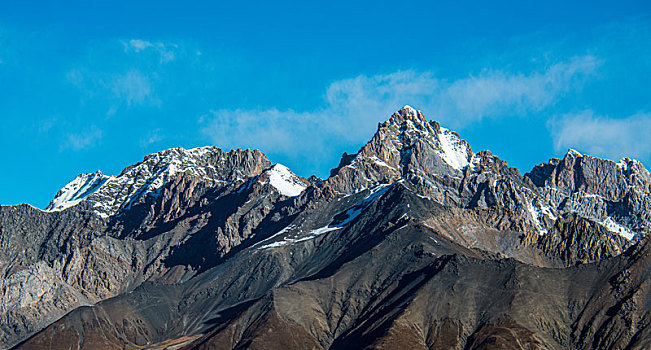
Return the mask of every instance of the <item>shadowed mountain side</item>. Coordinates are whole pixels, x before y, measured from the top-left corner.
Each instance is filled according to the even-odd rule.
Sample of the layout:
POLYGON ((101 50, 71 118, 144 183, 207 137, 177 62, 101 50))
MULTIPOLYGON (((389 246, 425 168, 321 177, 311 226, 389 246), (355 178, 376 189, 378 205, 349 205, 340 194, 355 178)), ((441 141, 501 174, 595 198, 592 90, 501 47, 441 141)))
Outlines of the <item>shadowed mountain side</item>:
MULTIPOLYGON (((80 310, 65 318, 65 326, 58 325, 60 334, 93 332, 89 339, 98 338, 97 332, 111 331, 112 324, 149 324, 154 321, 166 324, 164 333, 145 326, 136 338, 120 335, 121 345, 136 347, 191 335, 205 334, 186 348, 288 347, 300 349, 310 344, 321 348, 379 347, 416 342, 426 348, 437 341, 456 344, 454 348, 462 348, 468 344, 487 347, 489 337, 503 337, 505 330, 521 343, 540 348, 589 348, 593 342, 617 342, 633 345, 648 338, 635 335, 647 333, 648 308, 649 250, 645 239, 618 257, 576 267, 558 269, 530 266, 511 259, 496 259, 490 254, 455 243, 414 219, 401 217, 401 205, 396 205, 395 196, 410 195, 410 190, 397 188, 386 192, 344 232, 333 231, 317 238, 279 247, 244 251, 194 279, 178 285, 147 285, 98 305, 99 309, 126 310, 112 315, 104 326, 81 328, 69 319, 83 316, 94 318, 96 313, 80 310), (139 300, 152 293, 151 288, 185 290, 161 303, 162 313, 140 314, 141 321, 130 320, 135 311, 152 307, 150 298, 141 305, 139 300), (630 293, 638 296, 628 303, 634 312, 625 315, 644 322, 628 323, 615 313, 603 311, 618 307, 621 300, 631 300, 630 293), (280 342, 266 336, 281 329, 290 329, 293 338, 284 338, 290 342, 280 342), (619 285, 620 292, 613 294, 612 283, 626 270, 628 278, 619 285), (444 324, 448 330, 438 336, 432 335, 444 324), (609 327, 619 327, 615 334, 600 330, 609 327), (455 339, 448 329, 461 329, 455 339), (233 342, 229 345, 216 340, 226 337, 233 342), (177 328, 173 322, 183 319, 183 327, 177 328), (377 216, 385 219, 373 222, 366 221, 377 216), (170 309, 179 310, 177 315, 164 311, 170 309), (339 245, 338 254, 331 250, 339 245), (111 305, 138 305, 129 307, 111 305)), ((38 335, 23 345, 28 346, 38 340, 38 335)), ((41 333, 47 339, 53 334, 41 333)))

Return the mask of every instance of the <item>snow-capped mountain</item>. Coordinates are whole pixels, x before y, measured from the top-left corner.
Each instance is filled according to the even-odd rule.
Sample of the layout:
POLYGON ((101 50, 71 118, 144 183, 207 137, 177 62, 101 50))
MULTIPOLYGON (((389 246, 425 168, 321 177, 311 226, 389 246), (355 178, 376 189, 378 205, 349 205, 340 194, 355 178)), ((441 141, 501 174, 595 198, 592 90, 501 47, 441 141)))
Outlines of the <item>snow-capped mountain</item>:
POLYGON ((281 164, 276 164, 264 172, 266 174, 269 182, 279 193, 285 196, 292 197, 300 195, 308 186, 305 180, 302 179, 289 170, 287 167, 281 164))
MULTIPOLYGON (((61 189, 50 204, 46 207, 45 211, 60 211, 76 205, 84 201, 89 202, 95 214, 106 219, 122 210, 127 210, 135 203, 149 198, 156 198, 164 186, 181 177, 198 178, 207 187, 218 187, 228 184, 241 183, 271 164, 260 151, 232 151, 227 153, 216 147, 200 147, 192 149, 174 148, 146 156, 142 162, 126 168, 118 176, 106 176, 99 171, 89 174, 82 174, 61 189)), ((301 193, 307 186, 303 180, 294 174, 287 167, 277 164, 267 170, 269 181, 284 196, 295 196, 301 193)))
MULTIPOLYGON (((344 156, 340 165, 324 183, 338 193, 355 193, 385 183, 389 183, 403 179, 419 187, 420 194, 445 204, 465 208, 480 208, 501 207, 520 213, 539 234, 543 235, 551 229, 558 218, 565 214, 576 213, 600 223, 606 229, 630 240, 638 232, 645 232, 649 222, 643 200, 635 203, 635 215, 628 215, 616 210, 616 203, 626 207, 627 198, 646 198, 651 201, 647 187, 651 182, 648 171, 637 161, 623 160, 619 163, 600 159, 598 165, 581 166, 598 158, 589 157, 585 158, 572 149, 564 159, 579 159, 576 169, 584 179, 593 184, 588 187, 567 188, 552 182, 546 185, 542 182, 541 177, 554 175, 541 173, 540 168, 550 169, 560 162, 564 164, 558 171, 575 168, 556 159, 537 167, 523 177, 516 169, 509 168, 505 162, 486 151, 475 154, 467 142, 456 133, 440 126, 437 122, 427 120, 422 113, 409 106, 405 106, 380 125, 374 137, 357 154, 344 156), (598 193, 619 191, 617 196, 605 197, 598 193), (612 175, 605 183, 601 177, 604 170, 612 175), (631 197, 627 197, 626 193, 636 193, 631 197), (631 163, 631 168, 622 165, 631 163)), ((558 176, 574 176, 568 174, 558 176)))
MULTIPOLYGON (((639 161, 626 158, 617 163, 601 159, 599 169, 607 169, 615 183, 627 183, 609 191, 620 191, 616 197, 602 195, 596 187, 569 189, 550 180, 542 180, 544 170, 561 163, 559 171, 573 169, 565 160, 574 159, 582 160, 584 156, 575 150, 570 149, 562 162, 556 159, 538 166, 525 176, 536 184, 515 176, 511 170, 505 172, 481 165, 483 157, 484 163, 491 164, 502 161, 486 152, 476 155, 466 141, 455 132, 440 126, 437 122, 427 120, 422 113, 407 105, 381 124, 372 140, 355 155, 345 157, 333 177, 325 183, 335 187, 338 193, 354 193, 382 184, 404 179, 421 184, 423 195, 463 207, 478 205, 482 207, 504 206, 521 212, 541 235, 545 234, 561 214, 575 212, 599 222, 603 227, 630 240, 640 231, 644 231, 650 221, 646 215, 627 216, 615 210, 612 201, 620 202, 626 198, 627 189, 636 193, 635 198, 646 197, 638 190, 651 182, 649 173, 639 161), (469 203, 483 184, 488 187, 480 195, 496 197, 478 204, 469 203), (470 185, 467 196, 452 189, 470 185), (441 181, 440 176, 452 176, 452 184, 441 181), (491 203, 496 200, 510 203, 491 203)), ((96 216, 107 218, 139 201, 158 196, 161 188, 182 176, 199 178, 209 188, 235 183, 242 183, 254 173, 233 165, 228 159, 234 152, 226 153, 215 147, 200 147, 188 150, 181 148, 170 149, 147 156, 143 161, 125 169, 117 176, 108 176, 99 172, 80 175, 61 189, 45 211, 61 211, 85 201, 90 203, 96 216)), ((265 170, 263 178, 281 194, 290 197, 300 195, 309 184, 280 163, 265 170)), ((250 158, 268 159, 260 153, 250 158)), ((643 204, 637 203, 637 211, 643 211, 643 204)), ((584 174, 589 178, 596 174, 584 174)))
POLYGON ((407 104, 393 116, 388 122, 400 125, 401 129, 405 133, 399 136, 398 148, 403 149, 407 145, 411 145, 417 140, 429 142, 436 154, 448 165, 456 170, 461 171, 469 165, 472 159, 473 153, 470 147, 457 133, 442 127, 435 122, 433 123, 428 122, 424 115, 407 104))
POLYGON ((96 173, 81 174, 61 189, 45 209, 47 211, 60 211, 76 205, 89 196, 99 190, 107 181, 115 179, 113 176, 105 176, 99 169, 96 173))
POLYGON ((345 154, 327 179, 303 179, 281 164, 273 164, 258 150, 223 151, 216 147, 174 148, 150 155, 116 175, 82 174, 61 189, 44 212, 25 205, 0 207, 0 325, 0 348, 153 348, 206 349, 210 348, 319 349, 377 348, 469 349, 500 348, 516 344, 525 348, 647 348, 651 343, 649 226, 651 222, 651 176, 641 162, 626 158, 617 163, 570 150, 562 159, 551 159, 523 175, 488 150, 475 153, 460 135, 425 117, 422 112, 406 105, 380 124, 372 139, 354 154, 345 154))

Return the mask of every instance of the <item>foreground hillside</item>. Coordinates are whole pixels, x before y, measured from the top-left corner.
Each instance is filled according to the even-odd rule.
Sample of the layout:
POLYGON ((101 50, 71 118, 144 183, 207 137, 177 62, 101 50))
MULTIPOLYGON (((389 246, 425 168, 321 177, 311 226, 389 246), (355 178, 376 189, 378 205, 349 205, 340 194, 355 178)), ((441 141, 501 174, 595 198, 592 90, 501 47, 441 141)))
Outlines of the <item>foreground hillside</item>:
POLYGON ((523 175, 488 151, 475 153, 459 135, 425 118, 421 112, 406 106, 380 125, 372 139, 354 155, 345 154, 328 179, 298 177, 257 150, 223 152, 219 148, 172 149, 153 154, 114 177, 98 173, 81 175, 61 190, 45 211, 25 205, 0 207, 0 339, 5 348, 36 349, 226 349, 245 348, 338 349, 361 348, 394 349, 642 349, 651 347, 651 297, 648 229, 651 222, 651 175, 640 162, 626 158, 617 163, 570 151, 561 159, 552 159, 523 175))

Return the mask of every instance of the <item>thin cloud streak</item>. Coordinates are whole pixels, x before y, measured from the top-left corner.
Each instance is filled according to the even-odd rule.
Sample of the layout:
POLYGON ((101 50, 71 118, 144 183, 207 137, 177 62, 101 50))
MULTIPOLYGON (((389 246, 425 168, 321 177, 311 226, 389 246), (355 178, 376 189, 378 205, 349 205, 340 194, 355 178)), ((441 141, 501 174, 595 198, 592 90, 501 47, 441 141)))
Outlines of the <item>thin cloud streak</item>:
POLYGON ((651 144, 648 137, 651 133, 651 113, 638 113, 622 119, 617 119, 605 116, 596 115, 592 110, 586 110, 578 113, 568 114, 550 120, 548 124, 553 140, 555 151, 562 151, 568 148, 574 148, 592 155, 604 157, 617 160, 623 157, 631 157, 647 159, 651 156, 651 144))
POLYGON ((144 148, 161 141, 165 139, 161 133, 161 129, 160 128, 156 128, 156 129, 149 131, 144 137, 140 139, 140 148, 144 148))
POLYGON ((155 52, 159 55, 159 59, 161 64, 169 62, 174 61, 176 57, 174 51, 178 48, 177 44, 169 42, 161 42, 163 41, 151 42, 146 40, 138 39, 132 39, 128 41, 121 41, 124 48, 124 52, 127 53, 133 52, 136 53, 145 52, 151 50, 155 52))
POLYGON ((122 107, 145 106, 160 107, 161 103, 158 93, 163 82, 161 76, 169 66, 166 64, 177 59, 178 44, 172 42, 156 41, 150 41, 139 39, 131 39, 129 40, 117 40, 106 46, 89 50, 89 54, 103 56, 111 55, 115 57, 109 62, 101 60, 88 60, 67 72, 66 77, 67 81, 78 89, 86 99, 92 99, 104 100, 110 104, 109 110, 106 115, 113 115, 122 107), (119 50, 120 44, 123 50, 119 50))
POLYGON ((324 107, 318 110, 301 112, 291 110, 261 109, 214 110, 200 118, 201 132, 217 145, 229 147, 245 147, 258 148, 287 157, 318 163, 320 158, 343 146, 351 146, 367 140, 377 124, 406 103, 424 111, 430 119, 436 119, 448 127, 459 128, 484 118, 523 115, 529 113, 538 113, 553 105, 565 94, 582 86, 594 74, 601 63, 594 56, 582 56, 552 65, 541 71, 530 72, 526 74, 495 70, 485 71, 479 75, 452 81, 437 78, 432 72, 400 71, 388 74, 371 76, 362 75, 334 82, 328 87, 324 95, 324 107))
POLYGON ((91 100, 95 99, 104 100, 110 103, 110 108, 114 110, 106 115, 112 115, 121 106, 129 107, 140 105, 145 105, 160 106, 160 100, 156 93, 156 85, 155 78, 150 74, 145 73, 137 69, 131 69, 120 72, 111 73, 107 72, 99 72, 81 68, 69 71, 66 77, 68 82, 77 88, 84 97, 91 100))
POLYGON ((114 75, 110 81, 110 89, 115 97, 123 101, 125 101, 128 106, 150 102, 157 105, 159 102, 153 91, 152 82, 150 78, 138 70, 131 70, 123 73, 114 75))
POLYGON ((592 56, 574 57, 567 62, 563 62, 552 65, 542 72, 533 72, 527 75, 520 73, 513 74, 500 71, 487 71, 477 77, 471 77, 454 82, 448 86, 443 95, 447 101, 441 103, 442 110, 447 115, 458 114, 468 122, 479 120, 485 117, 509 114, 522 114, 532 112, 539 112, 555 103, 557 99, 572 90, 579 90, 585 79, 592 75, 601 64, 599 60, 592 56))
POLYGON ((64 140, 60 145, 60 151, 71 149, 77 151, 87 149, 93 147, 97 145, 101 142, 103 134, 102 130, 101 130, 94 125, 84 132, 76 133, 70 133, 64 136, 64 140))

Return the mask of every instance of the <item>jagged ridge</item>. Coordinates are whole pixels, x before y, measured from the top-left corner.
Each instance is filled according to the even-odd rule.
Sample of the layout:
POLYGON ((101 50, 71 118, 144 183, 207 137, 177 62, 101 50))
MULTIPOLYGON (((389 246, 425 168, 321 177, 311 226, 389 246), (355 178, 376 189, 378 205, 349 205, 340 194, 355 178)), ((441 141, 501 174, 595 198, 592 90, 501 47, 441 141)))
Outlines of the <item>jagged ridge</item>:
POLYGON ((517 341, 544 347, 585 347, 589 344, 622 344, 640 347, 648 338, 648 314, 644 283, 648 283, 647 213, 649 173, 638 161, 625 160, 619 164, 570 152, 561 160, 550 160, 524 176, 488 151, 476 153, 455 133, 438 125, 407 105, 378 126, 375 136, 353 156, 345 154, 328 179, 306 181, 279 164, 274 166, 260 151, 224 151, 211 147, 190 150, 174 149, 151 155, 112 178, 99 173, 83 175, 61 190, 46 213, 23 207, 0 207, 1 246, 11 248, 1 253, 3 273, 3 320, 14 328, 2 328, 2 340, 10 345, 53 321, 43 315, 59 316, 81 305, 104 301, 96 307, 79 309, 22 344, 26 347, 74 340, 89 348, 181 344, 194 348, 222 343, 229 347, 293 347, 297 344, 336 349, 352 344, 377 347, 393 338, 401 344, 434 344, 445 339, 456 349, 484 344, 505 328, 517 341), (569 283, 536 306, 526 302, 542 285, 579 278, 585 283, 567 299, 569 283), (619 317, 587 312, 577 319, 576 310, 597 310, 619 304, 626 297, 625 317, 638 321, 624 328, 619 317), (603 282, 625 271, 636 277, 622 283, 614 295, 603 282), (286 336, 297 341, 284 345, 279 338, 265 338, 270 329, 292 329, 286 336), (476 297, 457 291, 447 297, 458 284, 479 292, 476 297), (37 275, 46 275, 54 282, 44 286, 33 282, 37 275), (587 303, 592 293, 602 293, 601 306, 587 303), (540 311, 531 317, 528 310, 542 310, 540 304, 550 308, 551 317, 540 311), (578 271, 570 267, 578 263, 593 264, 578 271), (465 303, 482 295, 483 303, 465 303), (558 267, 551 275, 545 267, 558 267), (583 327, 571 334, 565 329, 583 327), (509 306, 498 300, 514 300, 509 306), (498 292, 498 299, 485 298, 498 292), (601 327, 617 330, 608 334, 601 327), (540 282, 531 277, 545 275, 540 282))

